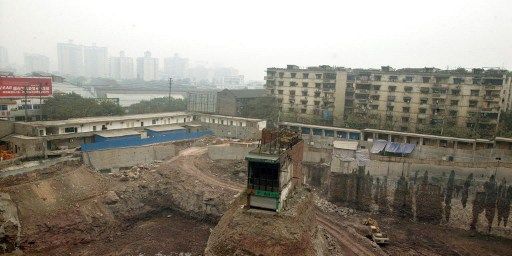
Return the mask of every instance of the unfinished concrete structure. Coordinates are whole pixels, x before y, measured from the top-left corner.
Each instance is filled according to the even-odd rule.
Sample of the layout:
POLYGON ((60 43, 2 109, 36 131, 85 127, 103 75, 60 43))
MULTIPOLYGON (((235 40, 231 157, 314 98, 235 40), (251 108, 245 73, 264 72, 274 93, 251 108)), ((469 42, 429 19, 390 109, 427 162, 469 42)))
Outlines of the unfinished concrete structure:
POLYGON ((251 208, 279 211, 283 209, 286 200, 291 191, 302 184, 303 176, 302 172, 303 142, 299 134, 285 130, 276 130, 264 129, 262 135, 261 143, 259 147, 249 153, 246 157, 248 164, 247 197, 247 205, 251 208))

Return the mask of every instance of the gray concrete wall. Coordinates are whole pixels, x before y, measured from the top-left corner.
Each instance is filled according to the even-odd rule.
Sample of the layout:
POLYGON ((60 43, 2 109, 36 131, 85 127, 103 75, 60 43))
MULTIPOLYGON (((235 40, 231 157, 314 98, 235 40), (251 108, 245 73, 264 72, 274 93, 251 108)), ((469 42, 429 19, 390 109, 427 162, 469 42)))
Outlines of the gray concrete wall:
POLYGON ((243 160, 248 153, 252 150, 257 148, 257 144, 239 143, 229 143, 231 144, 212 145, 208 147, 208 153, 209 157, 213 160, 243 160))
POLYGON ((150 163, 156 160, 162 160, 176 155, 177 154, 175 145, 171 143, 167 143, 163 144, 159 144, 146 146, 136 147, 101 150, 82 153, 84 163, 87 164, 97 170, 111 168, 130 167, 139 164, 150 163))
POLYGON ((2 138, 13 133, 14 133, 14 123, 10 121, 0 121, 0 138, 2 138))
POLYGON ((230 138, 243 139, 250 139, 257 140, 261 138, 261 131, 259 131, 257 126, 252 126, 248 125, 244 127, 240 126, 231 126, 218 124, 208 123, 202 123, 202 125, 213 132, 215 136, 220 137, 230 138))

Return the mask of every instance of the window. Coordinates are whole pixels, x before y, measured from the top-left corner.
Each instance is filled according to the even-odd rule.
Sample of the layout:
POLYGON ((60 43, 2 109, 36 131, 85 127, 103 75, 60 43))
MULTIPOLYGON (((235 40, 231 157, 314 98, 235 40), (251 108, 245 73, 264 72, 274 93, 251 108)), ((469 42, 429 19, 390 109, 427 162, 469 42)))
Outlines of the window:
POLYGON ((429 83, 431 78, 432 77, 422 77, 423 84, 424 83, 429 83))
POLYGON ((426 113, 426 109, 424 108, 420 108, 419 111, 420 114, 425 114, 426 113))
POLYGON ((233 126, 233 121, 230 121, 230 125, 233 126))
POLYGON ((420 100, 420 104, 428 104, 428 99, 423 98, 421 99, 420 100))
POLYGON ((314 105, 317 106, 321 105, 320 104, 320 101, 314 101, 314 105))
POLYGON ((281 95, 283 95, 283 90, 278 90, 278 94, 281 95))
POLYGON ((324 130, 325 136, 328 137, 334 137, 334 131, 332 130, 324 130))
POLYGON ((373 90, 375 91, 379 91, 381 86, 379 85, 373 85, 373 90))
POLYGON ((295 82, 291 82, 288 84, 292 87, 293 87, 297 86, 297 83, 295 82))
POLYGON ((301 109, 301 113, 304 114, 306 113, 306 109, 301 109))
POLYGON ((336 79, 336 74, 334 73, 326 73, 325 75, 325 79, 336 79))
POLYGON ((373 100, 379 100, 380 99, 380 95, 372 95, 371 98, 373 100))
POLYGON ((279 81, 278 84, 279 86, 283 86, 284 84, 284 82, 283 81, 279 81))
POLYGON ((322 74, 315 74, 317 80, 318 79, 322 79, 322 74))
POLYGON ((398 76, 389 76, 389 81, 394 82, 396 82, 398 80, 398 76))
POLYGON ((303 73, 303 77, 304 79, 308 79, 309 75, 309 73, 303 73))
POLYGON ((413 90, 414 89, 410 86, 406 86, 405 88, 404 86, 404 91, 408 93, 411 93, 413 90))
POLYGON ((93 131, 96 131, 97 129, 97 127, 95 126, 93 126, 93 131))
POLYGON ((373 110, 377 110, 378 109, 378 105, 370 105, 370 108, 373 110))
POLYGON ((389 122, 393 121, 393 116, 389 115, 387 116, 386 117, 386 121, 391 121, 389 122))
POLYGON ((381 81, 381 75, 374 75, 374 81, 381 81))
POLYGON ((458 100, 451 100, 451 106, 457 106, 459 102, 458 100))
POLYGON ((389 86, 388 88, 389 92, 395 92, 396 90, 396 86, 389 86))
POLYGON ((280 78, 283 78, 284 76, 284 72, 280 72, 279 75, 280 78))
POLYGON ((152 119, 152 125, 153 125, 157 124, 157 120, 156 119, 152 119))
POLYGON ((295 91, 294 90, 290 90, 289 92, 291 97, 292 95, 295 96, 295 91))
POLYGON ((411 76, 407 76, 404 78, 404 82, 412 82, 413 81, 413 77, 411 76))
POLYGON ((460 94, 460 90, 456 89, 452 89, 451 91, 452 95, 459 95, 460 94))
POLYGON ((296 73, 291 73, 290 76, 291 74, 291 78, 296 78, 296 73))
POLYGON ((456 117, 457 117, 457 111, 453 110, 450 110, 449 114, 451 115, 449 116, 456 117))
POLYGON ((394 110, 394 106, 387 106, 387 110, 389 111, 393 111, 394 110))
POLYGON ((412 99, 411 97, 403 97, 403 101, 406 103, 410 103, 412 99))
POLYGON ((302 96, 308 96, 308 92, 306 91, 302 91, 302 96))
POLYGON ((419 122, 417 123, 421 124, 425 124, 425 119, 421 118, 420 118, 416 120, 419 122))
POLYGON ((7 108, 8 110, 7 105, 0 105, 0 110, 7 110, 7 108))
POLYGON ((460 84, 464 83, 464 78, 453 78, 453 83, 456 84, 460 84))
POLYGON ((64 132, 67 133, 76 133, 77 131, 77 127, 66 127, 65 129, 64 127, 64 132))
POLYGON ((423 94, 428 94, 429 92, 430 91, 428 87, 421 87, 420 89, 420 93, 423 94))
POLYGON ((479 96, 480 92, 479 90, 471 90, 471 94, 469 95, 474 96, 479 96))
POLYGON ((308 83, 307 82, 303 82, 302 85, 304 87, 308 87, 308 83))
POLYGON ((402 117, 402 122, 407 123, 405 122, 409 122, 409 118, 407 117, 402 117))
POLYGON ((403 113, 409 113, 410 111, 410 107, 403 107, 403 113))
POLYGON ((478 101, 472 100, 470 100, 469 103, 469 107, 477 107, 477 105, 478 101))
POLYGON ((315 83, 315 88, 321 88, 321 83, 315 83))

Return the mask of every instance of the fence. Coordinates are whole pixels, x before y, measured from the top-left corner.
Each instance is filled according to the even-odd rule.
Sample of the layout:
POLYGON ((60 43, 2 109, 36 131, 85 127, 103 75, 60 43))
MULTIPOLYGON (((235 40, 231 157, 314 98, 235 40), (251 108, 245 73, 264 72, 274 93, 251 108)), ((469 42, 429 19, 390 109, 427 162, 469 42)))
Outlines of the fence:
POLYGON ((145 138, 135 137, 129 137, 112 140, 83 144, 80 149, 85 152, 100 150, 119 148, 141 146, 159 143, 175 141, 196 139, 204 136, 213 135, 212 131, 207 130, 205 131, 195 131, 197 132, 180 131, 168 134, 164 134, 157 136, 145 138))

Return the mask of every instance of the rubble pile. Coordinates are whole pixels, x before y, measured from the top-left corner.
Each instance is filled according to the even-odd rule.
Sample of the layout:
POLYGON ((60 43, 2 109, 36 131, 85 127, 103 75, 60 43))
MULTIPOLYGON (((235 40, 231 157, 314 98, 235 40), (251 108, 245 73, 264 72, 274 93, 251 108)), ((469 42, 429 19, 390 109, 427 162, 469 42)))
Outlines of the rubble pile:
POLYGON ((338 214, 343 217, 347 217, 347 216, 355 213, 355 210, 351 208, 338 206, 328 201, 317 196, 316 197, 315 195, 314 200, 315 205, 319 208, 324 212, 330 213, 334 213, 338 214))

